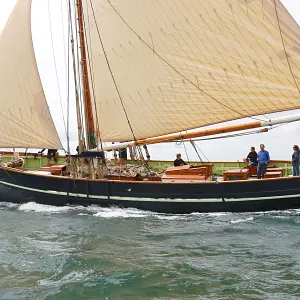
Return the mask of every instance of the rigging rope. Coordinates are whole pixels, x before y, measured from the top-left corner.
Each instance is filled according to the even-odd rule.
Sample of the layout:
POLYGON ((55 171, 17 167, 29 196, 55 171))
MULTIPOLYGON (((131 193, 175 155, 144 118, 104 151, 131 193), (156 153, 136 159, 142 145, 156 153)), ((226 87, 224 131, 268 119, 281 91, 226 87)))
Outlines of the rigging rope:
POLYGON ((62 115, 65 130, 66 138, 67 136, 67 130, 66 125, 63 108, 62 101, 61 93, 60 88, 58 75, 57 66, 55 55, 54 45, 52 27, 51 17, 50 6, 50 0, 48 0, 48 13, 50 29, 51 41, 52 47, 52 51, 54 63, 55 68, 56 78, 58 90, 60 102, 61 109, 62 115))
POLYGON ((68 35, 67 54, 68 52, 67 59, 67 102, 67 147, 69 159, 68 160, 68 164, 70 170, 70 157, 71 153, 70 148, 70 44, 69 39, 71 36, 71 25, 68 18, 68 35))
POLYGON ((187 158, 188 164, 190 161, 186 147, 185 143, 186 142, 182 141, 185 151, 187 158))
MULTIPOLYGON (((195 142, 195 147, 199 150, 207 161, 207 162, 211 162, 210 161, 204 153, 196 143, 195 142)), ((203 160, 202 161, 203 163, 203 160)))
MULTIPOLYGON (((67 62, 66 45, 65 33, 64 28, 64 22, 63 5, 63 1, 61 1, 61 8, 60 6, 61 12, 61 25, 63 38, 64 50, 64 62, 65 66, 70 62, 67 62)), ((65 69, 65 77, 66 83, 68 82, 68 70, 65 69)), ((66 86, 66 93, 68 93, 68 85, 67 83, 66 86)), ((67 47, 69 49, 68 46, 69 48, 69 41, 67 47)), ((69 57, 69 52, 68 55, 69 57)), ((68 29, 69 31, 69 28, 68 29)))
POLYGON ((79 98, 80 96, 78 92, 78 84, 76 70, 76 56, 74 48, 74 37, 73 30, 72 17, 71 0, 69 0, 68 3, 68 12, 70 28, 71 48, 72 52, 73 64, 73 69, 74 81, 75 87, 74 85, 75 90, 76 108, 77 115, 78 131, 78 142, 79 144, 83 137, 82 124, 82 116, 80 104, 80 100, 79 98))
MULTIPOLYGON (((134 141, 137 141, 135 134, 128 115, 123 101, 118 87, 113 73, 108 59, 106 51, 101 37, 99 27, 96 18, 93 5, 91 0, 90 1, 90 3, 92 11, 93 17, 96 27, 98 36, 101 46, 106 62, 107 65, 116 90, 126 118, 129 127, 133 136, 134 141)), ((138 147, 138 151, 141 159, 143 158, 143 154, 140 148, 141 147, 138 147)), ((144 160, 142 160, 142 163, 148 168, 149 168, 148 163, 144 160)))
MULTIPOLYGON (((172 69, 181 77, 191 84, 192 85, 197 89, 207 96, 212 99, 220 105, 237 114, 244 118, 250 118, 256 120, 262 121, 261 119, 254 117, 242 114, 242 113, 227 105, 226 105, 221 101, 220 101, 201 88, 187 77, 183 74, 175 67, 164 58, 150 45, 137 33, 121 15, 113 5, 112 5, 110 0, 107 0, 107 1, 111 7, 119 17, 130 30, 146 47, 150 49, 153 54, 154 54, 167 65, 172 69)), ((93 9, 93 14, 95 19, 94 11, 93 9)), ((106 57, 106 53, 104 52, 105 57, 106 57)), ((97 29, 98 31, 98 27, 96 23, 97 29)))
POLYGON ((199 153, 194 141, 191 139, 190 138, 190 142, 194 149, 200 161, 203 162, 203 161, 199 153))
MULTIPOLYGON (((205 155, 201 150, 195 143, 196 140, 189 139, 190 142, 194 149, 200 161, 203 162, 203 161, 198 151, 198 150, 200 151, 206 159, 209 162, 208 158, 205 155), (197 151, 197 147, 198 149, 197 151)), ((189 140, 187 140, 181 139, 183 140, 177 141, 176 140, 175 143, 176 147, 181 147, 181 145, 183 145, 185 150, 186 155, 189 163, 190 161, 187 150, 185 144, 185 142, 189 140)), ((173 141, 169 141, 166 143, 171 143, 175 141, 173 141)))
POLYGON ((132 134, 135 141, 137 140, 133 130, 133 128, 131 124, 123 101, 118 87, 113 73, 109 62, 108 59, 103 42, 101 37, 100 32, 96 18, 93 6, 92 1, 90 0, 90 4, 92 9, 92 12, 98 35, 99 40, 101 44, 101 47, 103 51, 105 57, 106 63, 108 67, 110 73, 116 90, 120 101, 126 118, 130 129, 132 134))
POLYGON ((183 145, 187 159, 188 163, 190 162, 187 149, 186 148, 185 142, 182 138, 180 141, 176 141, 175 144, 177 147, 181 147, 181 145, 183 145))

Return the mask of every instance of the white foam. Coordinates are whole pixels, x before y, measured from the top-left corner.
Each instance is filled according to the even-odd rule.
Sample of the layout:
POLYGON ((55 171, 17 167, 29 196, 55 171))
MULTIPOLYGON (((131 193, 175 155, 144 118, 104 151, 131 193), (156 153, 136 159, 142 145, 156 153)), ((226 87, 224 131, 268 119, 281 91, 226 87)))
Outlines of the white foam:
POLYGON ((159 214, 155 215, 155 218, 162 220, 185 220, 189 217, 186 215, 162 215, 159 214))
POLYGON ((215 217, 219 217, 231 214, 231 213, 224 212, 220 212, 204 213, 200 213, 194 212, 196 213, 192 213, 189 215, 198 216, 203 216, 208 217, 206 216, 215 217))
POLYGON ((300 209, 290 209, 292 210, 287 210, 279 213, 287 214, 300 215, 300 209))
POLYGON ((78 282, 82 282, 86 279, 88 278, 89 274, 90 274, 94 271, 90 270, 86 270, 86 271, 79 272, 77 271, 73 271, 67 274, 62 278, 58 280, 55 280, 51 278, 38 280, 38 285, 42 286, 46 286, 51 287, 60 286, 64 284, 69 284, 78 282))
POLYGON ((249 217, 245 219, 230 220, 229 222, 233 224, 245 222, 249 221, 253 221, 253 217, 249 217))
POLYGON ((0 202, 0 207, 14 208, 19 206, 20 205, 16 203, 6 202, 0 202))
POLYGON ((93 216, 107 218, 147 218, 151 217, 152 218, 156 218, 162 220, 186 220, 186 219, 191 217, 191 214, 167 214, 159 213, 148 211, 140 210, 132 208, 127 208, 111 207, 107 208, 95 207, 87 207, 87 210, 92 212, 93 216))
POLYGON ((300 209, 290 209, 288 210, 275 210, 259 212, 255 212, 252 214, 259 215, 271 215, 269 216, 276 215, 300 215, 300 209))
MULTIPOLYGON (((149 211, 140 210, 133 208, 129 208, 109 207, 90 206, 83 208, 84 209, 91 213, 92 213, 93 216, 107 218, 143 218, 152 217, 163 220, 171 220, 186 219, 186 218, 191 215, 184 214, 186 215, 177 215, 157 213, 149 211)), ((82 213, 76 214, 78 215, 89 215, 91 214, 82 213)))
POLYGON ((135 209, 127 209, 115 207, 109 208, 103 208, 99 207, 98 210, 93 216, 107 218, 143 218, 148 217, 148 216, 153 214, 153 213, 145 211, 143 211, 135 209))
POLYGON ((224 216, 229 214, 231 213, 221 212, 216 212, 214 213, 208 213, 206 214, 213 217, 217 217, 224 216))
POLYGON ((70 210, 70 207, 66 206, 59 207, 57 206, 46 205, 40 204, 33 202, 29 202, 19 206, 18 210, 25 211, 32 211, 40 213, 58 213, 65 212, 70 210))

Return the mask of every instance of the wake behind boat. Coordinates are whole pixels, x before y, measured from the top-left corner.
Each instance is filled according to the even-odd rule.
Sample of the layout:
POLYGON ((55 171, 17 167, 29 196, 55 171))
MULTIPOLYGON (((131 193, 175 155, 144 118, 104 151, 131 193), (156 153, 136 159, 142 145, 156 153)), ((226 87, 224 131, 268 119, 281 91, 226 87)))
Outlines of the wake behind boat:
MULTIPOLYGON (((15 162, 8 166, 0 166, 0 200, 14 202, 33 202, 55 205, 92 205, 129 207, 166 213, 215 212, 231 211, 238 212, 300 208, 300 176, 284 177, 283 170, 277 165, 269 164, 264 179, 254 179, 252 170, 245 166, 226 170, 221 178, 213 172, 213 165, 199 160, 198 164, 166 168, 159 175, 150 166, 150 157, 147 145, 173 141, 190 142, 197 153, 196 138, 258 128, 265 132, 267 127, 300 120, 300 115, 266 120, 256 116, 300 108, 300 77, 298 47, 300 36, 299 27, 278 0, 245 2, 229 0, 208 1, 204 3, 153 0, 140 2, 130 0, 116 5, 108 0, 78 1, 76 7, 69 6, 69 42, 74 74, 78 135, 78 155, 71 156, 68 123, 66 161, 63 165, 42 166, 35 171, 29 170, 15 162), (132 174, 132 168, 128 167, 129 174, 115 173, 116 169, 124 168, 124 163, 109 166, 106 153, 115 150, 130 152, 131 161, 138 163, 141 169, 132 174), (254 121, 242 124, 211 129, 188 130, 250 116, 254 121)), ((7 71, 0 74, 1 106, 1 119, 0 146, 8 148, 63 149, 48 108, 37 69, 31 35, 31 0, 18 0, 0 37, 0 68, 7 71)))

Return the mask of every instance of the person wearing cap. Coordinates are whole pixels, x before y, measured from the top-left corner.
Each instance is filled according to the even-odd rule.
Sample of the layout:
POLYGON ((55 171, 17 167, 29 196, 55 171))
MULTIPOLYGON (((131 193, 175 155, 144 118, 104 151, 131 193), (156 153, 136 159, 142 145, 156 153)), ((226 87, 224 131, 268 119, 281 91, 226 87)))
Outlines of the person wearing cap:
POLYGON ((292 160, 293 172, 293 176, 299 176, 299 170, 300 160, 299 162, 300 158, 300 153, 298 145, 294 145, 293 148, 294 151, 292 155, 292 160))
POLYGON ((182 155, 178 153, 176 156, 176 160, 175 158, 174 163, 175 168, 177 166, 182 166, 187 164, 182 160, 181 156, 182 155))

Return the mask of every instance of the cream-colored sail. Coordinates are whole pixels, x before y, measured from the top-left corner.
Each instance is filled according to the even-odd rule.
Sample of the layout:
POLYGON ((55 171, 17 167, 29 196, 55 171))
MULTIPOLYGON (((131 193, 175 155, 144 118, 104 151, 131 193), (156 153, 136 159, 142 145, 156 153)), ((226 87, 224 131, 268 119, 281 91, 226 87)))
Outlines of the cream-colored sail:
POLYGON ((61 149, 62 146, 49 111, 38 72, 33 48, 31 30, 31 0, 18 0, 0 36, 0 138, 0 147, 27 148, 48 148, 61 149))
POLYGON ((162 135, 249 116, 300 108, 300 32, 299 27, 286 10, 279 0, 155 0, 125 0, 121 1, 107 0, 84 0, 84 10, 89 52, 101 135, 103 141, 123 141, 132 140, 133 136, 109 70, 100 41, 101 37, 110 66, 136 139, 162 135))

